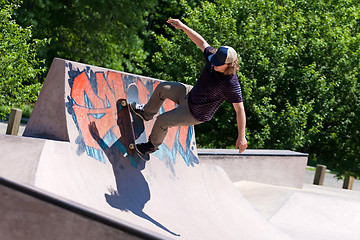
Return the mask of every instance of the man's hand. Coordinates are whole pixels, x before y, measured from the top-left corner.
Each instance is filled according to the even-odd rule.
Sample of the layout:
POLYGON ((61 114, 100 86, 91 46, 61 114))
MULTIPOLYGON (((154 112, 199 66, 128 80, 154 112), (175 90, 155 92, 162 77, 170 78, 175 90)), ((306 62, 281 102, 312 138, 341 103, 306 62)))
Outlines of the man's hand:
POLYGON ((236 142, 236 149, 239 149, 239 153, 242 153, 247 147, 248 146, 246 138, 241 138, 239 137, 236 142))
POLYGON ((203 37, 195 31, 193 30, 183 23, 178 19, 171 19, 167 20, 167 24, 168 23, 175 27, 175 28, 183 30, 187 35, 201 50, 203 52, 205 48, 209 46, 209 45, 203 37))
POLYGON ((166 22, 168 23, 175 27, 175 28, 179 29, 183 29, 185 27, 185 23, 184 25, 179 19, 170 19, 166 22))

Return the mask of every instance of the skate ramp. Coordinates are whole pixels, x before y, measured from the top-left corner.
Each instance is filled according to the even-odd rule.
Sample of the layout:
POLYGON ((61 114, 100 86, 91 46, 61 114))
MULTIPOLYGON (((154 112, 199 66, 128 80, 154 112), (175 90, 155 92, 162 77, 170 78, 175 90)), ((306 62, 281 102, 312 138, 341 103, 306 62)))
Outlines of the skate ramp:
POLYGON ((360 192, 314 185, 305 184, 303 189, 290 188, 244 181, 240 181, 233 184, 253 206, 276 227, 285 233, 293 239, 301 239, 321 240, 330 239, 343 240, 341 239, 354 240, 359 239, 360 231, 360 192))
POLYGON ((298 192, 294 192, 288 200, 274 216, 270 220, 271 223, 286 233, 294 239, 312 239, 316 240, 337 239, 341 239, 354 240, 359 239, 360 231, 359 227, 360 221, 360 202, 347 199, 343 199, 338 197, 307 193, 298 192))
POLYGON ((1 240, 25 239, 30 240, 49 239, 56 240, 71 239, 86 240, 109 239, 165 239, 166 237, 160 234, 138 228, 137 226, 125 221, 120 221, 110 216, 82 206, 81 205, 45 191, 28 185, 19 183, 0 177, 0 198, 1 196, 0 212, 2 217, 0 223, 1 240))
MULTIPOLYGON (((199 164, 193 127, 181 127, 171 128, 160 150, 150 156, 150 160, 146 162, 141 160, 124 157, 124 146, 121 140, 122 130, 118 123, 116 103, 118 99, 129 97, 145 104, 160 80, 158 80, 87 65, 56 58, 51 67, 36 105, 24 133, 24 137, 2 136, 0 140, 10 150, 1 158, 1 162, 6 162, 6 167, 0 170, 1 177, 30 186, 46 195, 48 193, 77 208, 85 209, 89 212, 109 218, 130 229, 136 229, 159 239, 289 239, 286 235, 273 226, 253 208, 233 186, 227 175, 221 168, 210 165, 199 164), (28 160, 29 164, 20 171, 8 166, 15 163, 19 158, 28 160), (95 122, 100 141, 96 141, 89 129, 90 122, 95 122), (129 85, 137 87, 128 91, 129 85), (30 150, 35 153, 29 155, 30 150), (16 154, 11 153, 16 150, 16 154)), ((137 137, 147 139, 153 122, 149 121, 144 124, 144 132, 137 137)), ((176 104, 166 100, 160 112, 171 110, 176 104)))

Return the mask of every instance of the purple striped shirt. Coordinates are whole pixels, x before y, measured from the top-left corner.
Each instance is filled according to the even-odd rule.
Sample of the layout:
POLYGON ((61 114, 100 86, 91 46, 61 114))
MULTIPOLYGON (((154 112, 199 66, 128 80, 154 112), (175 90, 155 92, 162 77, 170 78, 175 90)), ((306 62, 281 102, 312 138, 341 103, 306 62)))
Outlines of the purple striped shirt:
POLYGON ((214 49, 211 47, 207 47, 204 51, 204 55, 206 62, 205 66, 202 73, 192 89, 189 94, 188 102, 190 111, 195 119, 202 121, 210 121, 215 113, 218 109, 223 101, 225 100, 230 103, 238 103, 243 101, 242 96, 241 88, 238 79, 237 75, 225 75, 221 73, 214 70, 211 64, 208 59, 208 56, 212 54, 210 50, 214 49))

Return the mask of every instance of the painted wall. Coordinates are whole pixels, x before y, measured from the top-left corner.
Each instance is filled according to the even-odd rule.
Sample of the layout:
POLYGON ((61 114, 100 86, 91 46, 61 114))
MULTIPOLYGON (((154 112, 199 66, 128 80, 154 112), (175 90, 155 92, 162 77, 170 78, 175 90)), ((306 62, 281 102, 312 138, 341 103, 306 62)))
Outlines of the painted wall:
MULTIPOLYGON (((145 105, 156 87, 162 81, 130 74, 106 70, 93 70, 90 66, 76 64, 76 67, 71 61, 65 65, 67 74, 67 80, 70 90, 66 97, 66 103, 67 113, 71 115, 78 131, 78 136, 70 141, 74 140, 78 146, 78 154, 86 154, 101 162, 105 162, 104 150, 114 145, 125 155, 126 147, 121 138, 123 134, 119 125, 118 112, 120 110, 117 101, 122 98, 127 98, 129 102, 136 101, 145 105), (92 121, 96 124, 100 138, 104 141, 98 142, 92 135, 89 126, 92 121)), ((164 142, 160 147, 160 151, 157 151, 155 155, 162 159, 166 159, 175 163, 176 154, 180 154, 187 165, 199 164, 196 152, 194 155, 195 142, 191 140, 194 134, 194 129, 191 125, 190 127, 176 127, 170 128, 164 142)), ((146 141, 150 133, 154 120, 143 123, 142 130, 136 134, 141 141, 146 141)), ((159 113, 171 110, 176 106, 174 102, 166 99, 159 113)), ((139 159, 130 159, 136 168, 139 159)), ((141 129, 141 125, 136 129, 141 129)))

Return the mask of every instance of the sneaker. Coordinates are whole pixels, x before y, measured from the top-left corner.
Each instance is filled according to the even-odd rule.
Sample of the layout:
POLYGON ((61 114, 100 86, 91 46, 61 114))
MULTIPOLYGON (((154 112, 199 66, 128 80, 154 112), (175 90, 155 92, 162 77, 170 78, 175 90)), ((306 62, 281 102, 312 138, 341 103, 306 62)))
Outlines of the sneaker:
POLYGON ((157 148, 155 148, 153 144, 150 141, 146 143, 140 143, 135 145, 137 152, 138 152, 143 155, 147 155, 156 151, 157 150, 159 149, 157 148))
POLYGON ((144 120, 146 121, 145 117, 144 116, 144 109, 145 105, 144 104, 140 104, 135 102, 132 102, 130 105, 130 107, 133 112, 144 120))

